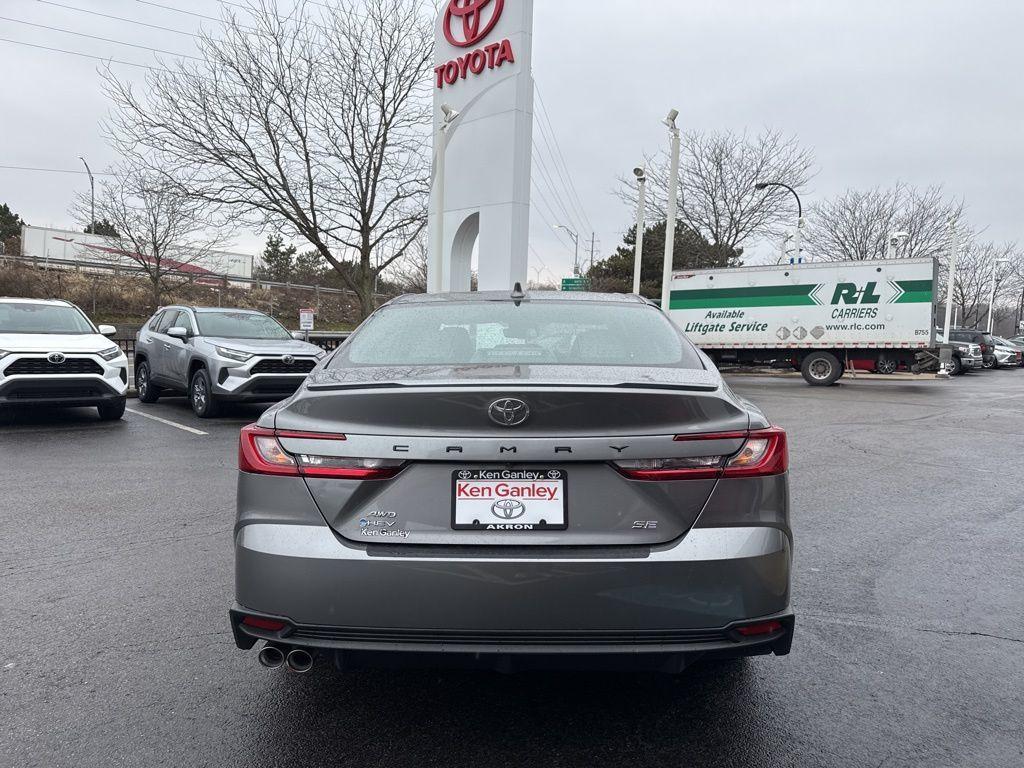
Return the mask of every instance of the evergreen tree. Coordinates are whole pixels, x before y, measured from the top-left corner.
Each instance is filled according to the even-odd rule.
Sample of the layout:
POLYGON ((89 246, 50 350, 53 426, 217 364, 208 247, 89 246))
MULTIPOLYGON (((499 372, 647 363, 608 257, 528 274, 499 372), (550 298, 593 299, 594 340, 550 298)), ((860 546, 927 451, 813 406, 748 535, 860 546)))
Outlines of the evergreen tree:
POLYGON ((116 227, 105 218, 101 221, 96 221, 86 227, 83 231, 87 234, 92 234, 109 237, 116 238, 120 237, 116 227))
POLYGON ((9 238, 20 237, 21 232, 21 228, 25 223, 22 219, 9 208, 7 204, 0 204, 0 241, 4 241, 9 238))
MULTIPOLYGON (((741 266, 742 249, 714 245, 682 223, 676 226, 673 265, 674 270, 716 268, 741 266)), ((590 281, 590 290, 604 292, 627 293, 632 291, 636 237, 635 225, 625 234, 623 243, 611 257, 593 264, 587 275, 590 281)), ((654 299, 660 298, 667 223, 663 221, 645 229, 641 269, 641 295, 654 299)))
POLYGON ((261 265, 257 270, 258 279, 282 283, 293 282, 295 267, 294 258, 298 249, 293 245, 284 246, 282 237, 276 235, 272 235, 267 238, 267 242, 261 257, 261 265))

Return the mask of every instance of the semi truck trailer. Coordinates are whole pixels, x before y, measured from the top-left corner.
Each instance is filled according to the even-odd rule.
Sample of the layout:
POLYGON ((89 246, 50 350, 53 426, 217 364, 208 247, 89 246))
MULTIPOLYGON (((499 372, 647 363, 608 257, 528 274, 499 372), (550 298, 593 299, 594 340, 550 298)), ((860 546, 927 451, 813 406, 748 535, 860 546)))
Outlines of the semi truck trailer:
POLYGON ((673 272, 669 316, 688 337, 719 364, 770 364, 798 368, 810 385, 829 386, 851 368, 868 368, 889 374, 903 367, 915 373, 938 370, 940 360, 935 335, 936 260, 930 258, 793 264, 673 272))

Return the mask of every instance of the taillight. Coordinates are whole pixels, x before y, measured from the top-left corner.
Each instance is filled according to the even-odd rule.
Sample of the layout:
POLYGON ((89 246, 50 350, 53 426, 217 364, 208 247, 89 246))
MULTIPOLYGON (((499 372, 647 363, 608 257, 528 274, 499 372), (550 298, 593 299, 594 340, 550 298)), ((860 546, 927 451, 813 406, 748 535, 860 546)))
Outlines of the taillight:
POLYGON ((655 481, 713 479, 720 477, 746 477, 778 475, 788 471, 788 451, 785 431, 776 427, 747 433, 724 433, 693 436, 677 436, 676 440, 721 440, 746 438, 739 452, 726 455, 714 454, 692 457, 656 459, 624 460, 612 462, 616 469, 629 479, 655 481))
POLYGON ((742 449, 725 463, 724 477, 772 476, 785 473, 788 469, 788 444, 785 430, 777 427, 751 432, 742 449))
POLYGON ((251 424, 240 431, 239 469, 244 472, 259 474, 317 477, 367 480, 386 479, 396 476, 406 462, 399 460, 324 456, 311 454, 293 454, 286 451, 279 441, 279 437, 310 439, 344 440, 343 435, 322 435, 314 433, 280 433, 251 424))

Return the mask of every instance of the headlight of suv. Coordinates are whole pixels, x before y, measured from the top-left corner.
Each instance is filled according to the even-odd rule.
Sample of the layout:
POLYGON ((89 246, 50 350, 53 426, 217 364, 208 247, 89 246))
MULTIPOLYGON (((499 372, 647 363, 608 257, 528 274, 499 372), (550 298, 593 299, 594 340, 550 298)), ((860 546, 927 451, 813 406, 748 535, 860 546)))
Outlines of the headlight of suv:
POLYGON ((239 362, 245 362, 251 359, 254 355, 250 353, 230 349, 217 346, 215 348, 218 355, 227 359, 239 362))
MULTIPOLYGON (((317 353, 316 352, 315 358, 318 360, 322 360, 328 354, 326 350, 322 350, 317 353)), ((2 354, 0 354, 0 357, 2 357, 2 354)))
POLYGON ((119 346, 113 346, 97 353, 103 360, 111 361, 121 356, 122 352, 119 346))

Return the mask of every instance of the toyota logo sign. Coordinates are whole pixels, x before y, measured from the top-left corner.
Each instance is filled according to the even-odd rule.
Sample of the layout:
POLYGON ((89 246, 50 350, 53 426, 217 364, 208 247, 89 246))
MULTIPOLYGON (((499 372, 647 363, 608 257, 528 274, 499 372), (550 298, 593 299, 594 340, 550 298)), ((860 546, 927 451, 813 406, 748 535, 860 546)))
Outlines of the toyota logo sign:
POLYGON ((57 365, 63 364, 66 360, 66 356, 60 352, 51 352, 47 357, 48 362, 52 364, 57 365))
POLYGON ((464 48, 473 46, 485 38, 494 28, 500 19, 504 6, 504 0, 449 0, 443 23, 445 37, 451 45, 464 48))

